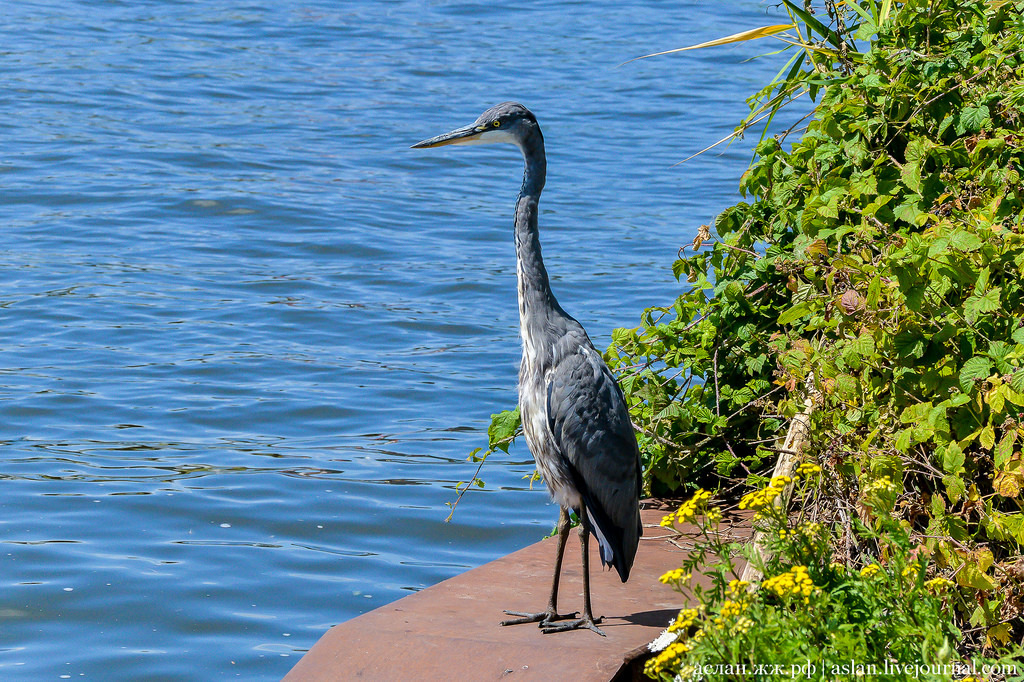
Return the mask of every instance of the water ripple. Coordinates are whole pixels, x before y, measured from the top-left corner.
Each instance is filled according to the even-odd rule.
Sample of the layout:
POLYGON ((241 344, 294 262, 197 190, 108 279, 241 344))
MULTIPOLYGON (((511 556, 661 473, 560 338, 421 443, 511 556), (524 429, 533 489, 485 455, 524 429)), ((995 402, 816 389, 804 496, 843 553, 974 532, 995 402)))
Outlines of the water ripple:
POLYGON ((678 246, 730 202, 751 141, 673 169, 672 164, 725 135, 744 110, 743 97, 779 68, 769 61, 742 65, 759 47, 741 46, 615 67, 635 55, 717 37, 721 25, 760 25, 762 8, 752 1, 720 6, 609 3, 347 2, 92 2, 7 2, 0 24, 4 54, 0 106, 0 215, 5 229, 0 251, 0 530, 0 669, 5 679, 279 679, 327 627, 534 541, 549 531, 555 515, 543 491, 529 485, 530 457, 522 446, 487 464, 487 489, 465 497, 452 524, 443 523, 456 486, 476 469, 465 455, 484 441, 488 414, 512 405, 519 350, 510 213, 521 163, 513 150, 415 153, 408 144, 469 120, 495 101, 517 97, 531 106, 543 122, 550 157, 542 220, 545 255, 560 301, 604 344, 612 327, 636 325, 641 306, 671 301, 680 291, 668 268, 678 246))

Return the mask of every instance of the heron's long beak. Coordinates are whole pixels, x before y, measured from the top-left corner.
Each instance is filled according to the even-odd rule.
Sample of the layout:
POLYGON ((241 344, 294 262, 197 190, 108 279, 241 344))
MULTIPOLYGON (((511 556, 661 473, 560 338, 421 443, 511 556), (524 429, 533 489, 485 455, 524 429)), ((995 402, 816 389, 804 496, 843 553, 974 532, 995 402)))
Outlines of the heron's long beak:
POLYGON ((411 148, 430 148, 455 144, 470 144, 477 143, 482 133, 488 129, 472 124, 413 144, 411 148))

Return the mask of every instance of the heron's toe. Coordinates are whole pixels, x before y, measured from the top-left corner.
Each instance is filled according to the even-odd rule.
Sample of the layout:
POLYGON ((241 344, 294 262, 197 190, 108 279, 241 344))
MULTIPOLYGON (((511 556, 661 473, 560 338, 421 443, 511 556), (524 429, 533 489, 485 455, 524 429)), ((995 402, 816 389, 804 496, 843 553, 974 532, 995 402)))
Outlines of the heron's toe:
POLYGON ((546 626, 546 624, 542 623, 543 631, 546 634, 581 629, 588 629, 602 636, 606 636, 604 632, 596 625, 602 621, 601 617, 595 619, 590 617, 585 617, 573 621, 546 626))
POLYGON ((554 611, 548 611, 535 613, 521 612, 505 610, 504 614, 517 617, 499 622, 501 626, 506 626, 530 623, 538 623, 540 627, 547 627, 548 625, 557 621, 575 618, 579 612, 573 612, 569 614, 559 614, 554 611))

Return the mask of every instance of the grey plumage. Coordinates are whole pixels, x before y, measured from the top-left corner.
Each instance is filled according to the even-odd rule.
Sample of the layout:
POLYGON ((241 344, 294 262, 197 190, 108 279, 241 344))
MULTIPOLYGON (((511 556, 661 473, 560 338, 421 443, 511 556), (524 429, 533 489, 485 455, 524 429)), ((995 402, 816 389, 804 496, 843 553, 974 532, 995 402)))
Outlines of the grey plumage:
POLYGON ((541 253, 537 218, 539 198, 545 184, 546 170, 543 136, 533 114, 519 103, 505 102, 485 111, 472 125, 418 143, 415 148, 508 141, 521 149, 525 163, 523 183, 515 208, 514 235, 517 258, 518 297, 523 351, 519 380, 519 398, 524 434, 529 448, 553 498, 560 506, 558 551, 548 609, 539 613, 506 612, 521 617, 501 624, 539 622, 546 632, 587 627, 601 634, 591 613, 587 538, 591 532, 598 538, 602 563, 615 569, 623 582, 627 581, 642 531, 639 510, 641 471, 639 452, 622 391, 581 325, 560 307, 551 290, 541 253), (554 622, 573 617, 558 615, 556 607, 559 573, 568 527, 568 509, 580 516, 584 575, 584 617, 563 625, 554 622))

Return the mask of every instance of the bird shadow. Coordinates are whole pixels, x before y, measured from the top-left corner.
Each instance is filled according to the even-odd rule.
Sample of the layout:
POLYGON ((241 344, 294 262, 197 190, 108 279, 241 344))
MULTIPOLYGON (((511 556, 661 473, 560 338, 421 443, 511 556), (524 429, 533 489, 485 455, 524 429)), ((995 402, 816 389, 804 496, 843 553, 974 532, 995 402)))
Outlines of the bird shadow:
POLYGON ((621 619, 629 623, 639 625, 665 628, 678 614, 678 609, 659 609, 639 612, 628 615, 621 616, 621 619))

